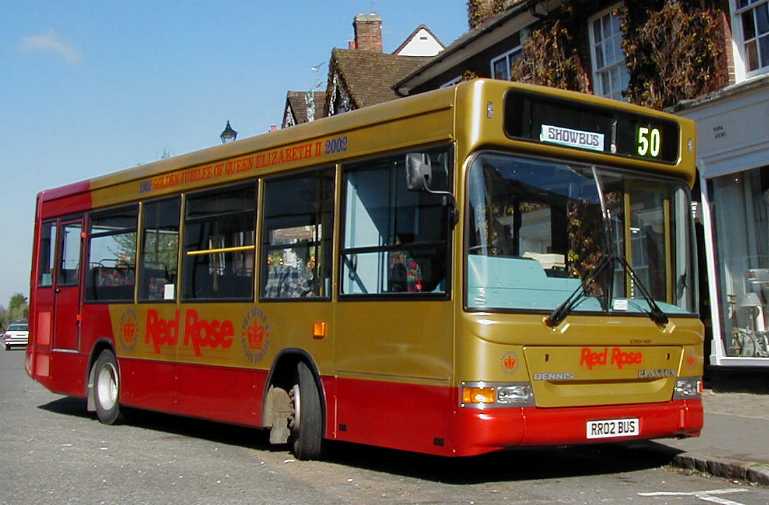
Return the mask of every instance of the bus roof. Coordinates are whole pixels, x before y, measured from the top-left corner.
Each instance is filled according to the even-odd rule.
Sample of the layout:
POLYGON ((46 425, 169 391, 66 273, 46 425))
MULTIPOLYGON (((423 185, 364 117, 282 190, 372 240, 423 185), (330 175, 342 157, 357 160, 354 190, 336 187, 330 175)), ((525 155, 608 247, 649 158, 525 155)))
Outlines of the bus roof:
MULTIPOLYGON (((38 196, 42 203, 136 181, 147 180, 186 169, 267 150, 273 150, 306 142, 329 138, 341 133, 404 119, 452 109, 462 100, 466 103, 486 89, 521 89, 589 105, 671 120, 681 124, 692 123, 687 126, 687 131, 693 131, 693 123, 687 119, 627 103, 575 92, 507 81, 495 81, 487 79, 478 79, 453 86, 367 107, 331 117, 323 118, 289 128, 251 137, 227 144, 220 145, 114 172, 108 174, 40 192, 38 196)), ((693 168, 687 178, 693 180, 693 168)))

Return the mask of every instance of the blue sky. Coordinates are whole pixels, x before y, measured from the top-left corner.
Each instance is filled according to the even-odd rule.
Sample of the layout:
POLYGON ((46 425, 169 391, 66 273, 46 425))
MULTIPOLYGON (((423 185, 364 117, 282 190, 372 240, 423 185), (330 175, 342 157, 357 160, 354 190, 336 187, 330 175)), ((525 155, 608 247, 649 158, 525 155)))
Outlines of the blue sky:
POLYGON ((344 47, 353 36, 352 19, 356 13, 375 11, 382 16, 385 51, 392 51, 421 23, 427 24, 446 45, 466 31, 466 0, 365 0, 260 2, 256 1, 205 2, 201 1, 164 2, 136 0, 131 2, 95 1, 4 2, 0 25, 0 193, 3 211, 0 220, 0 304, 5 305, 13 292, 28 292, 35 195, 38 191, 156 160, 166 151, 176 155, 215 145, 227 119, 243 138, 262 133, 281 121, 286 90, 306 89, 326 77, 326 68, 315 74, 310 67, 328 60, 332 47, 344 47))

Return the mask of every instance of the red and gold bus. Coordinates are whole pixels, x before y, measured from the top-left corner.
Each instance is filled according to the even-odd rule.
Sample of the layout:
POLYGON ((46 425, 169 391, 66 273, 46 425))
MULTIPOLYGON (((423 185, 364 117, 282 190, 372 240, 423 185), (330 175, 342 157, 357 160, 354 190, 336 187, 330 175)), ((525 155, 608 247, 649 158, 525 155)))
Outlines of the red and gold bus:
POLYGON ((490 80, 474 81, 126 170, 38 194, 31 285, 30 343, 25 361, 28 374, 53 392, 82 398, 103 424, 119 421, 124 406, 268 429, 271 443, 289 443, 298 458, 319 458, 324 440, 338 440, 447 456, 466 456, 515 447, 697 436, 702 426, 701 388, 703 327, 696 314, 696 265, 689 203, 695 163, 695 128, 689 120, 627 104, 571 92, 490 80))

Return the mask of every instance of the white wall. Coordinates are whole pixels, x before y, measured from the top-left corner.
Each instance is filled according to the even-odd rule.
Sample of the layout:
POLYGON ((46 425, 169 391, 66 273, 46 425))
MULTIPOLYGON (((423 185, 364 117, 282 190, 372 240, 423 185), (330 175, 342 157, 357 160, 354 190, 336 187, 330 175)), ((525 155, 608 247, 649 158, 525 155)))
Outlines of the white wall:
POLYGON ((415 35, 397 54, 403 56, 434 56, 441 52, 443 48, 439 42, 434 38, 430 32, 423 28, 422 27, 415 35))

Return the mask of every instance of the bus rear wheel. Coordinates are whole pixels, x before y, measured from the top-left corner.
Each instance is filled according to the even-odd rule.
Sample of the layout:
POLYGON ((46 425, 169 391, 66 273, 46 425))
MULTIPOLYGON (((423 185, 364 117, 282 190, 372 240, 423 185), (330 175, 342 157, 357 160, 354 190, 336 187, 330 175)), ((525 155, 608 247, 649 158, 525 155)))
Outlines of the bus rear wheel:
POLYGON ((318 459, 321 455, 322 443, 322 411, 319 392, 312 372, 304 362, 298 362, 297 367, 297 380, 290 393, 292 412, 289 424, 291 429, 293 452, 296 458, 302 460, 318 459))
POLYGON ((101 423, 111 425, 116 423, 121 420, 121 415, 119 401, 120 382, 116 358, 113 352, 108 349, 104 349, 100 354, 93 366, 94 393, 97 417, 101 423))

